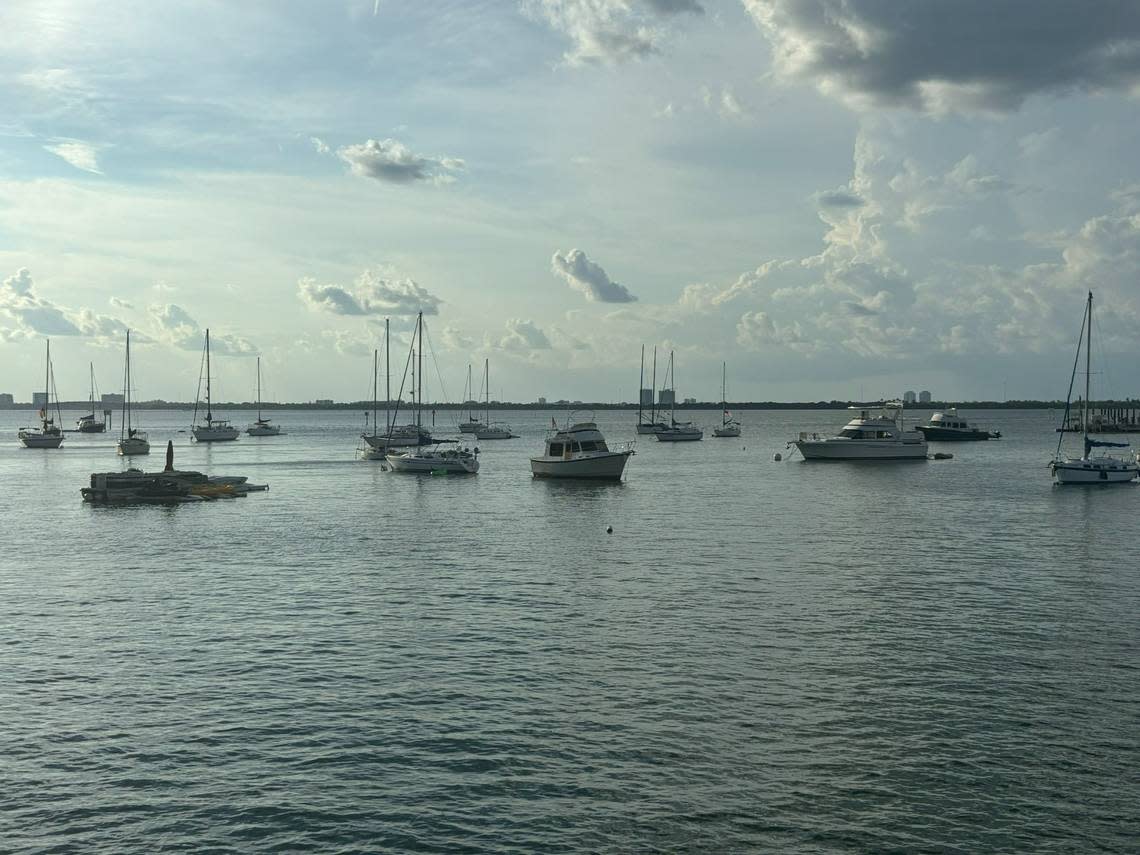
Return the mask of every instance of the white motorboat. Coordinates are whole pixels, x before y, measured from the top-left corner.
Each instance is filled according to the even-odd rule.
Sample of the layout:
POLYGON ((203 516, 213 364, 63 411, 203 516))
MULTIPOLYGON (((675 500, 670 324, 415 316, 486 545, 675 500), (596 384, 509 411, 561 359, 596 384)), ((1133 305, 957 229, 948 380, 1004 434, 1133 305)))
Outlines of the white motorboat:
POLYGON ((261 412, 261 382, 260 357, 257 357, 257 418, 253 424, 246 428, 247 435, 260 437, 281 435, 281 430, 279 426, 272 424, 270 419, 263 418, 261 412))
POLYGON ((670 384, 668 388, 671 393, 669 397, 671 404, 670 420, 668 426, 661 430, 654 431, 654 435, 659 442, 682 442, 699 441, 703 439, 703 430, 689 422, 678 422, 675 417, 675 371, 674 354, 671 350, 666 374, 666 383, 670 384))
POLYGON ((120 428, 120 437, 116 447, 117 453, 121 456, 139 456, 149 454, 150 448, 147 434, 137 429, 133 425, 131 403, 131 389, 132 383, 130 359, 130 333, 129 328, 126 333, 126 350, 124 376, 124 396, 123 411, 120 428))
POLYGON ((722 425, 713 429, 713 436, 718 438, 741 437, 741 426, 740 422, 732 417, 727 407, 726 392, 726 363, 722 363, 722 425))
POLYGON ((585 421, 572 424, 564 429, 551 431, 546 439, 544 454, 530 459, 533 477, 606 480, 620 481, 625 467, 634 450, 628 445, 610 449, 594 421, 585 421))
POLYGON ((490 423, 489 382, 489 358, 485 362, 485 372, 484 383, 486 391, 486 424, 476 428, 474 432, 477 440, 505 440, 519 437, 512 432, 510 425, 502 422, 490 423))
POLYGON ((441 473, 475 474, 479 471, 478 449, 444 447, 438 445, 429 449, 421 449, 398 452, 389 452, 386 456, 386 461, 393 471, 436 474, 441 473))
POLYGON ((651 385, 648 389, 644 388, 644 345, 642 345, 638 400, 638 418, 636 429, 637 435, 651 435, 668 429, 669 425, 657 418, 656 391, 656 345, 653 351, 653 363, 651 385), (644 412, 645 400, 648 396, 650 407, 648 418, 644 412))
POLYGON ((900 401, 882 403, 878 409, 866 407, 850 407, 859 412, 858 416, 850 420, 836 437, 822 437, 817 434, 802 433, 794 443, 806 460, 927 460, 927 443, 922 434, 914 430, 904 430, 902 420, 903 406, 900 401))
POLYGON ((999 439, 1001 435, 1000 431, 990 431, 971 424, 962 416, 958 412, 956 408, 952 407, 942 411, 933 413, 927 425, 919 425, 915 428, 922 433, 928 441, 942 442, 947 441, 983 441, 991 439, 999 439))
POLYGON ((19 428, 17 436, 22 445, 27 448, 55 449, 60 447, 64 438, 63 432, 59 424, 62 420, 59 408, 58 393, 55 397, 55 418, 49 418, 48 413, 51 406, 51 393, 54 388, 54 377, 50 354, 50 338, 46 344, 46 358, 44 404, 39 410, 40 428, 19 428))
POLYGON ((1082 342, 1085 346, 1085 391, 1081 423, 1084 428, 1083 453, 1080 458, 1061 457, 1061 448, 1065 434, 1061 431, 1056 452, 1050 466, 1054 482, 1063 485, 1078 485, 1128 483, 1140 476, 1140 457, 1122 458, 1102 453, 1092 457, 1093 448, 1128 448, 1130 443, 1091 439, 1088 433, 1091 377, 1091 348, 1093 293, 1089 291, 1085 311, 1066 403, 1063 425, 1068 423, 1073 384, 1075 380, 1082 342))
MULTIPOLYGON (((240 434, 237 428, 233 427, 228 420, 214 418, 212 411, 209 328, 205 332, 205 364, 206 410, 204 423, 197 424, 197 395, 191 432, 194 440, 198 442, 216 442, 237 440, 240 434)), ((201 377, 198 384, 201 388, 201 377)))

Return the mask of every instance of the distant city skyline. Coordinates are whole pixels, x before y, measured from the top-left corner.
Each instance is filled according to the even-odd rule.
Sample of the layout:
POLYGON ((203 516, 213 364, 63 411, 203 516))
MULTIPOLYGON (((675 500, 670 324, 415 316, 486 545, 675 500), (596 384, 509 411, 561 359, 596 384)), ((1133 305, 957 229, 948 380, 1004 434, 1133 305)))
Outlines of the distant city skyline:
POLYGON ((948 400, 1064 397, 1087 289, 1097 297, 1098 398, 1140 395, 1140 248, 1139 69, 1140 5, 1036 2, 887 4, 865 0, 584 0, 251 2, 168 7, 138 2, 50 4, 13 0, 0 9, 7 47, 0 66, 0 386, 19 397, 43 385, 43 338, 51 335, 57 386, 64 398, 85 398, 91 362, 103 391, 121 391, 123 332, 132 328, 133 370, 138 397, 191 398, 197 385, 203 330, 212 330, 218 398, 253 399, 254 357, 261 354, 266 397, 285 400, 360 399, 371 389, 371 354, 391 317, 393 376, 401 374, 414 313, 424 310, 435 360, 426 375, 439 397, 459 398, 469 365, 489 360, 498 397, 635 398, 641 350, 675 351, 679 396, 718 399, 721 361, 727 361, 729 397, 741 400, 871 399, 925 388, 948 400))

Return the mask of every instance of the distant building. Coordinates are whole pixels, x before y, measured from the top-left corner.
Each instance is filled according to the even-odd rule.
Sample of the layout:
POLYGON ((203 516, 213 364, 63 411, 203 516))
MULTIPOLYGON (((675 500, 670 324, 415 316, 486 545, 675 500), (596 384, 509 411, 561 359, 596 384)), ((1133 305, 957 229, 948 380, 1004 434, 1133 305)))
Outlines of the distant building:
POLYGON ((915 391, 909 390, 904 392, 903 399, 904 404, 915 404, 917 397, 915 391))
POLYGON ((32 407, 47 407, 47 392, 32 392, 32 407))
POLYGON ((683 403, 687 405, 696 404, 696 399, 692 397, 687 397, 683 399, 683 403))
POLYGON ((330 407, 334 405, 334 401, 331 399, 316 399, 315 404, 316 406, 325 407, 330 407))
POLYGON ((548 400, 544 397, 540 396, 537 400, 538 405, 542 406, 546 405, 547 401, 548 400))
POLYGON ((0 406, 10 406, 14 404, 14 398, 12 394, 8 393, 0 393, 0 406))
POLYGON ((640 390, 640 405, 643 407, 652 407, 654 398, 654 390, 644 388, 640 390))
POLYGON ((925 404, 929 404, 932 399, 931 392, 924 390, 919 393, 919 403, 925 404))
POLYGON ((675 403, 675 391, 662 389, 658 395, 658 406, 673 406, 675 403))
POLYGON ((101 396, 101 405, 105 408, 121 407, 124 403, 124 395, 121 393, 103 393, 101 396))

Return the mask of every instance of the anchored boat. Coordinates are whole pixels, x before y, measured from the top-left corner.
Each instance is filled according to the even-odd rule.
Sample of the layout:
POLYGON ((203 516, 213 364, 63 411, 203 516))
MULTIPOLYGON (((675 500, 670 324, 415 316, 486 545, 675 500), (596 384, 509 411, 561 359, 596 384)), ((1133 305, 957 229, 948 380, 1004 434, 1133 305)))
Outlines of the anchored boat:
POLYGON ((850 407, 860 414, 848 422, 837 436, 825 437, 801 432, 794 444, 806 460, 925 460, 927 456, 927 443, 922 434, 914 430, 904 430, 902 421, 903 405, 898 401, 881 403, 877 413, 870 407, 850 407))
POLYGON ((533 477, 607 480, 620 481, 626 465, 635 452, 632 447, 624 446, 611 450, 593 420, 571 424, 561 430, 555 429, 546 437, 544 455, 530 458, 533 477))
POLYGON ((916 429, 921 432, 928 441, 983 441, 993 439, 999 439, 1001 435, 1000 431, 991 431, 971 425, 966 419, 959 414, 956 408, 949 408, 943 411, 933 413, 927 425, 917 425, 916 429))

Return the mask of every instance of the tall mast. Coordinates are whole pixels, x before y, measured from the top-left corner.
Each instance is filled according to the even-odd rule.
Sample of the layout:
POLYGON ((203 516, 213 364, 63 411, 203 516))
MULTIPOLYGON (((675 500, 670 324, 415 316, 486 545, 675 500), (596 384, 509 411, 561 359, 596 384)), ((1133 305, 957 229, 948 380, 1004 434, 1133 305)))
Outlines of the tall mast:
POLYGON ((671 398, 671 423, 676 421, 675 418, 675 374, 674 351, 670 350, 669 369, 670 389, 672 393, 671 398))
POLYGON ((485 420, 487 425, 490 426, 489 409, 489 358, 485 358, 485 405, 486 409, 485 414, 485 420))
POLYGON ((257 358, 257 420, 261 422, 261 385, 260 362, 260 355, 257 358))
POLYGON ((93 419, 95 415, 95 405, 94 401, 95 387, 93 367, 93 362, 89 362, 89 376, 90 384, 89 401, 91 405, 91 410, 93 419))
POLYGON ((50 408, 50 368, 51 364, 50 357, 50 339, 47 339, 46 344, 45 379, 45 387, 44 404, 42 410, 42 420, 44 429, 46 430, 48 409, 50 408))
POLYGON ((423 317, 422 311, 418 314, 417 323, 417 327, 419 339, 419 344, 417 356, 418 368, 417 375, 417 402, 416 421, 417 427, 422 427, 422 408, 423 404, 422 395, 422 361, 423 317))
POLYGON ((373 402, 372 415, 373 437, 376 437, 378 433, 377 416, 378 406, 377 402, 378 386, 378 349, 374 349, 373 382, 373 402))
POLYGON ((209 336, 209 329, 207 328, 205 334, 206 364, 206 382, 207 410, 206 419, 208 424, 212 419, 211 379, 209 336))
POLYGON ((643 424, 643 395, 642 390, 644 386, 644 343, 641 348, 641 355, 638 394, 638 424, 643 424))
POLYGON ((653 356, 653 362, 651 386, 652 386, 651 405, 651 422, 656 423, 656 364, 657 360, 656 353, 657 349, 654 345, 653 356))
POLYGON ((726 409, 727 411, 726 390, 726 362, 722 362, 722 426, 727 422, 726 409))
POLYGON ((124 417, 121 421, 121 439, 130 435, 131 425, 130 398, 130 387, 131 383, 130 368, 130 333, 128 328, 126 335, 126 354, 125 377, 124 400, 124 417))
POLYGON ((468 420, 469 422, 473 420, 473 414, 470 403, 473 397, 472 392, 473 391, 472 384, 472 367, 470 363, 468 365, 467 391, 468 413, 468 420))
POLYGON ((1086 362, 1086 383, 1083 416, 1083 422, 1085 445, 1085 458, 1088 459, 1088 432, 1091 356, 1092 318, 1092 307, 1093 297, 1091 289, 1088 294, 1087 313, 1086 362))
POLYGON ((386 429, 390 435, 391 429, 390 402, 391 401, 390 388, 390 319, 386 317, 385 324, 386 364, 386 429))

